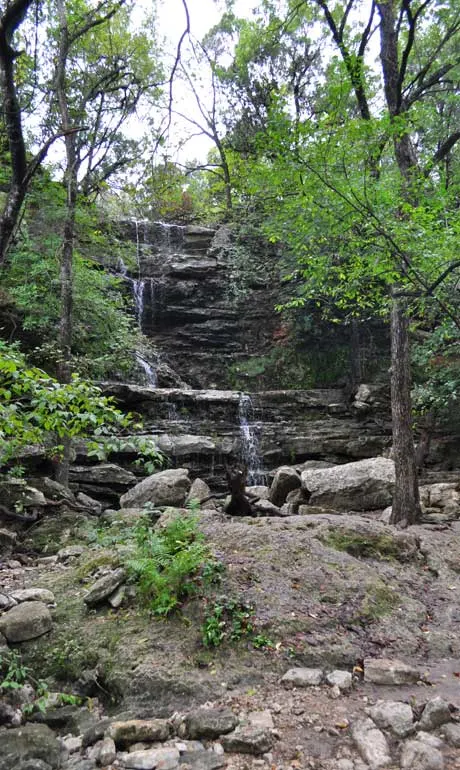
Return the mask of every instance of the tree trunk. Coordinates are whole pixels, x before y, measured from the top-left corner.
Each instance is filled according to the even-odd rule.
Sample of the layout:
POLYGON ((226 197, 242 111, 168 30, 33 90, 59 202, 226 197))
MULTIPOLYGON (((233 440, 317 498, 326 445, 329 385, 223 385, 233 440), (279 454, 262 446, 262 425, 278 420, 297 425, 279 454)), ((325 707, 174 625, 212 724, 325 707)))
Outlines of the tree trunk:
POLYGON ((21 24, 33 0, 17 0, 9 4, 0 17, 0 86, 2 94, 2 105, 4 125, 7 134, 11 168, 11 180, 10 187, 0 219, 0 264, 4 262, 7 251, 11 243, 20 215, 28 184, 26 180, 27 168, 27 161, 25 144, 22 126, 21 108, 17 94, 14 76, 14 62, 18 55, 12 48, 12 37, 15 31, 21 24))
MULTIPOLYGON (((66 74, 67 58, 70 46, 65 4, 64 0, 58 0, 60 22, 59 56, 56 69, 56 92, 65 140, 66 160, 65 183, 67 195, 66 205, 67 209, 63 232, 60 263, 60 287, 61 309, 58 341, 59 339, 60 357, 57 373, 60 382, 69 383, 71 379, 72 333, 73 287, 73 260, 78 182, 78 168, 75 133, 71 132, 72 126, 68 103, 66 83, 66 74)), ((63 485, 68 486, 71 445, 70 438, 63 438, 63 457, 56 470, 56 477, 63 485)))
POLYGON ((405 306, 401 299, 393 297, 391 317, 391 395, 393 448, 395 467, 395 488, 390 523, 402 526, 412 525, 419 521, 421 514, 414 446, 412 424, 410 358, 408 330, 408 320, 405 306))

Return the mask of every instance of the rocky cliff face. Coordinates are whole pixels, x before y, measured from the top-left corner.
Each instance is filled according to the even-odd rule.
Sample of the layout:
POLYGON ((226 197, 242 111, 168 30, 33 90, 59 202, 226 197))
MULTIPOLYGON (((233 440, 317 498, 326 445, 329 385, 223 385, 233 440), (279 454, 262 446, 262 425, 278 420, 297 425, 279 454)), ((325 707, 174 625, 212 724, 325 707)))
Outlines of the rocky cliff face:
MULTIPOLYGON (((214 229, 196 226, 180 226, 129 220, 118 225, 120 237, 136 246, 136 267, 128 269, 122 264, 121 269, 133 294, 136 314, 142 331, 151 339, 159 352, 160 361, 167 362, 187 383, 200 388, 229 386, 229 368, 241 359, 260 354, 270 347, 277 322, 274 306, 275 302, 267 275, 254 280, 242 304, 235 297, 231 259, 232 235, 227 228, 214 229)), ((159 365, 159 384, 167 385, 171 383, 162 381, 162 369, 159 365)))

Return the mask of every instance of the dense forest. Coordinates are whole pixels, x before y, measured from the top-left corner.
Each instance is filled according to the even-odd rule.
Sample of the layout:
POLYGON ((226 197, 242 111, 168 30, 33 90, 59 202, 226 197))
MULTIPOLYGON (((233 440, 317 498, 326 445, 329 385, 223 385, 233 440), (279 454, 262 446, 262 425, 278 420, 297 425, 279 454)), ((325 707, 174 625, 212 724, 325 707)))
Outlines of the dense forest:
POLYGON ((123 245, 113 232, 117 220, 127 216, 196 224, 228 223, 234 235, 235 289, 244 295, 245 287, 262 268, 285 286, 277 307, 292 349, 303 325, 327 323, 350 329, 350 340, 364 325, 376 321, 390 328, 393 447, 397 478, 392 520, 414 522, 420 514, 413 435, 414 421, 426 431, 454 412, 459 373, 458 254, 459 221, 459 8, 453 2, 330 2, 261 2, 250 18, 237 16, 230 2, 219 23, 200 40, 191 35, 189 10, 184 0, 183 30, 171 60, 161 55, 154 12, 143 15, 129 2, 37 2, 14 0, 3 4, 0 22, 2 201, 0 236, 3 375, 1 425, 3 466, 8 469, 18 447, 47 432, 58 436, 58 474, 64 481, 71 437, 89 436, 123 419, 89 381, 108 377, 128 378, 142 340, 117 277, 93 260, 94 253, 109 250, 123 260, 123 245), (173 161, 174 126, 179 123, 210 141, 207 161, 173 161), (245 245, 255 235, 274 245, 270 265, 261 265, 245 245), (187 110, 175 98, 178 87, 189 96, 187 110))
POLYGON ((460 482, 460 0, 146 0, 5 0, 0 3, 0 705, 0 770, 319 770, 460 770, 460 482))

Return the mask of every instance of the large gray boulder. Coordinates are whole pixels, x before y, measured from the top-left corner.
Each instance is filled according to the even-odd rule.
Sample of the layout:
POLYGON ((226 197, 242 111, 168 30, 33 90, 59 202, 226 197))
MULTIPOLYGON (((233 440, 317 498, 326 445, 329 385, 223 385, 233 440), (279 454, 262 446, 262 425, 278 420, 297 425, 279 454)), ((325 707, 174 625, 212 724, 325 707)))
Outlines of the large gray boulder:
POLYGON ((52 620, 50 612, 44 603, 37 601, 27 601, 13 607, 0 617, 0 631, 8 641, 13 643, 25 641, 39 637, 48 632, 52 626, 52 620))
POLYGON ((394 488, 395 478, 393 461, 382 457, 375 457, 326 469, 308 470, 303 471, 301 475, 302 487, 309 496, 309 504, 332 508, 339 511, 353 510, 358 511, 373 510, 383 508, 391 504, 394 488))
POLYGON ((27 764, 27 767, 50 767, 54 769, 61 767, 61 751, 58 739, 47 725, 26 723, 24 726, 14 729, 0 731, 0 770, 12 770, 27 764))
POLYGON ((120 498, 120 504, 122 508, 143 506, 146 502, 158 506, 182 506, 184 503, 191 486, 188 469, 180 468, 158 472, 146 478, 131 489, 120 498))
POLYGON ((285 502, 288 494, 301 486, 301 481, 298 473, 295 468, 292 468, 288 466, 281 466, 276 472, 270 489, 269 498, 270 502, 279 507, 285 502))

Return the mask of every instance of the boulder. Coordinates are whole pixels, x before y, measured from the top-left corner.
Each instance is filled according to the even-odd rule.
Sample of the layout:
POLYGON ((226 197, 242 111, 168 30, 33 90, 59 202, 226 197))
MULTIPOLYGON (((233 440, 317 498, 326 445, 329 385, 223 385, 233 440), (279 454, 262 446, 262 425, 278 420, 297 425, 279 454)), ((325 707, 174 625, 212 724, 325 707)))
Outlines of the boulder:
POLYGON ((409 740, 404 745, 401 753, 400 766, 403 770, 444 770, 444 762, 442 754, 439 750, 428 743, 424 741, 416 740, 409 740))
POLYGON ((126 579, 126 574, 124 569, 120 568, 112 572, 103 576, 95 582, 89 590, 88 594, 83 598, 88 607, 92 607, 102 602, 113 594, 116 590, 126 579))
POLYGON ((260 755, 269 752, 275 743, 275 739, 271 731, 250 726, 244 726, 227 735, 222 736, 221 742, 225 750, 229 752, 236 752, 245 754, 260 755))
POLYGON ((120 504, 122 508, 141 506, 146 503, 151 503, 158 506, 182 506, 184 503, 191 486, 188 469, 180 468, 158 472, 146 478, 131 489, 121 497, 120 504))
POLYGON ((419 726, 420 729, 426 731, 431 731, 442 725, 451 721, 451 715, 448 703, 438 696, 429 700, 426 704, 420 719, 419 726))
POLYGON ((36 601, 28 601, 11 608, 0 617, 0 632, 4 635, 8 642, 20 642, 36 638, 48 632, 52 626, 52 619, 49 611, 44 603, 36 601))
POLYGON ((44 767, 59 768, 61 764, 61 750, 59 740, 46 725, 28 723, 21 727, 0 732, 0 770, 12 770, 26 765, 31 769, 44 767))
POLYGON ((285 503, 288 493, 300 487, 301 485, 301 481, 299 475, 295 469, 288 466, 281 466, 276 472, 270 489, 269 498, 270 502, 279 507, 285 503))
POLYGON ((189 738, 193 739, 202 738, 213 739, 230 732, 235 729, 238 723, 238 719, 231 711, 215 709, 199 708, 195 712, 188 714, 185 720, 186 733, 189 738))
POLYGON ((369 765, 372 770, 389 766, 392 762, 388 743, 383 732, 377 729, 374 723, 370 718, 360 720, 353 724, 351 732, 353 740, 364 761, 369 765))
POLYGON ((215 505, 213 500, 208 500, 211 494, 210 487, 201 478, 196 478, 193 482, 185 501, 185 505, 189 504, 193 500, 198 501, 203 509, 214 509, 215 505), (206 500, 206 502, 202 504, 202 500, 206 500))
POLYGON ((410 705, 402 702, 380 700, 373 706, 368 709, 367 713, 379 728, 390 731, 399 738, 403 738, 414 732, 415 729, 413 713, 410 705))
POLYGON ((159 719, 152 719, 150 720, 137 720, 117 721, 112 723, 107 731, 107 735, 114 740, 116 746, 125 747, 135 743, 164 741, 169 738, 170 729, 167 721, 159 719))
POLYGON ((309 495, 309 504, 333 508, 340 511, 349 510, 362 511, 383 508, 391 504, 394 487, 394 461, 381 457, 375 457, 326 469, 310 470, 303 471, 301 475, 302 487, 309 495))
POLYGON ((34 601, 42 602, 46 604, 55 604, 55 599, 54 595, 50 590, 41 588, 28 588, 26 589, 18 589, 10 592, 10 596, 18 603, 34 601))
POLYGON ((324 673, 322 669, 310 668, 295 668, 287 671, 281 679, 281 683, 288 687, 301 687, 301 688, 320 685, 323 679, 324 673))

